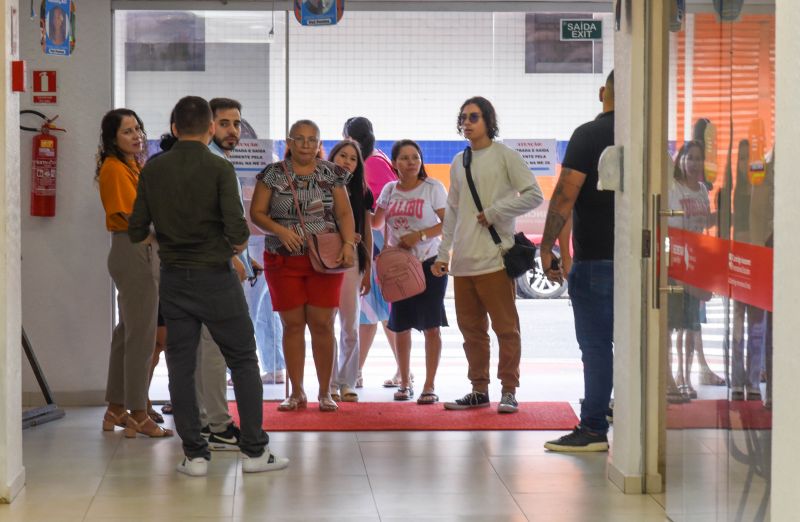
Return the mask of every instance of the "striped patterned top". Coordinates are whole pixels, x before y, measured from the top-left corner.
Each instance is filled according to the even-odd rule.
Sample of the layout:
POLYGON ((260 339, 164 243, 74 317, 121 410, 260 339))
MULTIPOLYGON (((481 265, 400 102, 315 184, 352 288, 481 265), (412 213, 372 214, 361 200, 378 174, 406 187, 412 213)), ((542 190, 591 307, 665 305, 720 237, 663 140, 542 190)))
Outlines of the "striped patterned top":
MULTIPOLYGON (((295 175, 290 158, 285 160, 267 165, 256 177, 257 181, 265 184, 272 192, 269 208, 269 216, 279 224, 291 229, 301 236, 305 235, 297 215, 289 180, 293 182, 308 233, 318 233, 337 230, 333 205, 333 188, 346 186, 351 176, 346 170, 328 161, 317 160, 317 165, 313 173, 307 176, 295 175)), ((282 244, 277 236, 268 233, 265 237, 265 251, 285 256, 305 254, 305 247, 298 253, 288 251, 282 244)))

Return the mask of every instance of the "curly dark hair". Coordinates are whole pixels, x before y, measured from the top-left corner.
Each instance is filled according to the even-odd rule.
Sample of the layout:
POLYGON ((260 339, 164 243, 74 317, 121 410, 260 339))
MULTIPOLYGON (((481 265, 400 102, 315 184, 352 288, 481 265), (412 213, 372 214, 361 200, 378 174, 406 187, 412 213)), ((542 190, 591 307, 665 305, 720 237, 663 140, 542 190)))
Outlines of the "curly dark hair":
POLYGON ((457 118, 457 130, 459 134, 463 135, 463 125, 460 118, 462 112, 467 105, 472 104, 477 105, 480 110, 483 119, 486 125, 488 137, 493 140, 499 135, 499 131, 496 112, 490 101, 483 97, 477 96, 467 99, 461 106, 457 118))
POLYGON ((420 146, 415 141, 408 139, 403 139, 394 143, 391 150, 391 158, 394 163, 397 159, 401 149, 406 146, 411 146, 415 148, 419 154, 421 163, 418 179, 426 179, 428 175, 425 169, 424 159, 422 153, 420 146))
MULTIPOLYGON (((124 108, 120 108, 111 110, 105 114, 101 122, 101 134, 96 157, 96 165, 95 178, 97 181, 103 162, 109 157, 115 157, 124 163, 126 157, 118 147, 116 141, 118 131, 124 118, 130 116, 134 117, 141 128, 144 140, 146 140, 146 134, 143 123, 140 117, 132 110, 124 108)), ((144 163, 146 152, 145 152, 135 158, 137 164, 141 167, 144 163)))

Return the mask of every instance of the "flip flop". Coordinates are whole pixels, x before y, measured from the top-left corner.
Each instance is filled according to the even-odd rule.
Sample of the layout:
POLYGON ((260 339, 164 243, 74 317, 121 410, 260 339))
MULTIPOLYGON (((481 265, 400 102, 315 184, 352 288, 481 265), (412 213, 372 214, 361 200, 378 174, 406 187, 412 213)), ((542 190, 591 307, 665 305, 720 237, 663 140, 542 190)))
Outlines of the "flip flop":
POLYGON ((409 388, 399 388, 397 392, 394 393, 394 401, 406 401, 411 399, 414 395, 413 388, 407 387, 409 388))
POLYGON ((428 405, 437 403, 439 400, 439 396, 432 392, 424 392, 417 398, 417 405, 428 405))

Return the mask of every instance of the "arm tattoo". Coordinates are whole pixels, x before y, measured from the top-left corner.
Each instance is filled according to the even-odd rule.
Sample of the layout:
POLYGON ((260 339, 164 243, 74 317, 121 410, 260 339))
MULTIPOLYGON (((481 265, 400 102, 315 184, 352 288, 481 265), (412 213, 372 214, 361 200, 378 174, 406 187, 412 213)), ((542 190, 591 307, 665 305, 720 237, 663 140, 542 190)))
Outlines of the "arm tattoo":
POLYGON ((545 227, 543 234, 541 245, 541 249, 551 250, 557 237, 566 223, 567 219, 554 210, 548 210, 545 227))
POLYGON ((549 203, 547 216, 541 244, 541 248, 547 250, 552 248, 562 229, 570 217, 573 207, 587 175, 571 169, 563 168, 549 203))

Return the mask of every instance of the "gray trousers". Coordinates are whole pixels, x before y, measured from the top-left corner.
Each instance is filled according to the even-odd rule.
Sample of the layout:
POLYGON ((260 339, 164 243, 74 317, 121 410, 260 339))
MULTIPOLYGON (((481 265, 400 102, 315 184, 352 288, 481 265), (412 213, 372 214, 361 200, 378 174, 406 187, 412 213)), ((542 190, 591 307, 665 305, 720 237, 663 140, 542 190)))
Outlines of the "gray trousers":
POLYGON ((195 382, 201 426, 209 426, 211 431, 215 433, 223 432, 233 420, 229 413, 227 399, 227 368, 225 360, 219 347, 214 341, 207 327, 202 325, 197 355, 198 359, 197 368, 195 372, 195 382))
POLYGON ((126 232, 113 234, 111 249, 108 258, 108 270, 118 291, 119 321, 112 334, 106 394, 106 402, 123 405, 128 410, 146 410, 149 385, 149 374, 156 337, 158 294, 157 274, 153 268, 155 261, 155 249, 143 243, 132 244, 126 232))
POLYGON ((209 269, 190 269, 162 266, 160 292, 161 304, 168 335, 166 357, 169 373, 169 386, 176 429, 182 440, 185 455, 191 458, 201 457, 210 458, 207 441, 199 434, 201 429, 195 384, 195 371, 197 367, 201 325, 205 325, 220 349, 231 372, 241 424, 240 451, 252 457, 258 457, 264 453, 268 438, 262 427, 262 407, 263 391, 259 371, 253 327, 241 285, 236 274, 229 264, 209 269))

